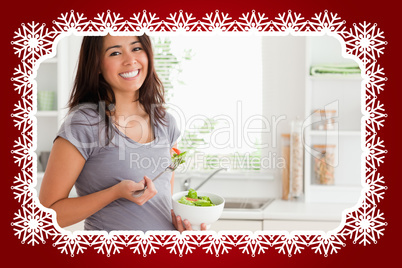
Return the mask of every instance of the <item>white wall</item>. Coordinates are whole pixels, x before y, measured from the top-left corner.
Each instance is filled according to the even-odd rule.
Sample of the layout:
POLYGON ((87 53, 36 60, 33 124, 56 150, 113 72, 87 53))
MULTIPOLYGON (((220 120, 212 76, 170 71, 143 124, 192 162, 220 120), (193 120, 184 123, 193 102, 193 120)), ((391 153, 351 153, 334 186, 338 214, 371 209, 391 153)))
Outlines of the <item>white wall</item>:
POLYGON ((287 36, 285 37, 264 37, 262 42, 263 56, 263 100, 264 114, 268 119, 272 116, 286 116, 286 120, 281 120, 278 126, 278 134, 285 133, 290 131, 290 123, 297 115, 304 119, 305 71, 305 37, 299 37, 287 36))
MULTIPOLYGON (((265 149, 265 153, 276 153, 276 158, 281 157, 281 141, 280 137, 281 133, 290 133, 290 122, 297 117, 304 118, 305 72, 305 37, 297 37, 291 36, 277 37, 267 36, 262 39, 263 73, 263 114, 271 123, 271 133, 264 135, 265 140, 268 141, 269 147, 265 149)), ((281 169, 274 169, 275 179, 271 183, 269 193, 277 197, 281 195, 281 169)))

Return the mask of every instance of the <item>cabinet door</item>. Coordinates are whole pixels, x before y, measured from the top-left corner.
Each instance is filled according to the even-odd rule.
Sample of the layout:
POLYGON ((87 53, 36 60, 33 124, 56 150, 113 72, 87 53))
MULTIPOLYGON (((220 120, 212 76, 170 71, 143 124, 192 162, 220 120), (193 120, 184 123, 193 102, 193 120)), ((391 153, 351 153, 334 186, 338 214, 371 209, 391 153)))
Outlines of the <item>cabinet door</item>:
POLYGON ((227 231, 240 231, 238 230, 245 231, 261 231, 262 229, 262 220, 220 220, 211 225, 210 231, 211 230, 216 231, 216 232, 224 230, 227 231))
POLYGON ((340 222, 334 221, 311 221, 289 220, 264 220, 263 227, 264 231, 273 230, 282 230, 292 232, 290 231, 303 230, 311 230, 324 231, 328 231, 332 230, 336 228, 340 225, 340 222))

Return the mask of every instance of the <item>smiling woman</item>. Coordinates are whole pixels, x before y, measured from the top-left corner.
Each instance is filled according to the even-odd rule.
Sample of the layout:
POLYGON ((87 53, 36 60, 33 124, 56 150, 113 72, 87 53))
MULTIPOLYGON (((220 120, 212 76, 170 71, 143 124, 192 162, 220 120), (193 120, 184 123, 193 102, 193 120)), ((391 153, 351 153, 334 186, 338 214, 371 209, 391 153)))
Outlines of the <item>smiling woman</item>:
MULTIPOLYGON (((154 230, 191 230, 191 223, 173 214, 171 204, 171 191, 173 187, 173 176, 166 174, 154 182, 149 178, 164 170, 166 166, 151 167, 133 166, 129 156, 134 153, 149 159, 170 158, 172 150, 180 133, 174 119, 164 108, 164 89, 154 69, 152 45, 148 36, 108 36, 83 37, 76 77, 69 103, 70 111, 56 136, 42 183, 39 197, 41 204, 56 211, 58 224, 62 227, 72 225, 85 219, 85 230, 139 230, 143 231, 154 230), (70 198, 69 194, 74 184, 78 194, 78 198, 70 198), (139 197, 134 197, 133 192, 146 188, 144 194, 139 197)), ((203 224, 200 229, 206 229, 203 224)))
POLYGON ((144 82, 147 75, 148 65, 148 58, 137 36, 120 36, 114 37, 107 35, 104 39, 104 45, 103 43, 104 53, 101 62, 101 73, 104 78, 112 88, 114 92, 118 92, 130 94, 134 91, 137 99, 139 94, 137 91, 144 82))

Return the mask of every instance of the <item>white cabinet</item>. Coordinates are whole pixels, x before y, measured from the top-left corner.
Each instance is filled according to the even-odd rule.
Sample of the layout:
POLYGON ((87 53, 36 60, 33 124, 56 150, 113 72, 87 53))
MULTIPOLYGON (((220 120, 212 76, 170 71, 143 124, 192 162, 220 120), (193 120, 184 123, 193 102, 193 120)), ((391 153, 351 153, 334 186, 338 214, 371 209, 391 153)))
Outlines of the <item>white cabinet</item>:
POLYGON ((322 221, 300 220, 263 220, 263 227, 264 231, 286 231, 290 232, 295 231, 311 231, 309 230, 318 231, 330 231, 336 229, 340 224, 340 222, 332 221, 322 221))
POLYGON ((43 167, 40 160, 40 155, 46 152, 50 152, 56 134, 68 111, 67 105, 69 97, 73 84, 81 41, 82 37, 72 36, 62 38, 57 45, 57 52, 55 57, 43 61, 38 67, 37 75, 35 79, 37 84, 37 99, 38 103, 36 116, 37 120, 37 144, 36 153, 38 157, 37 173, 38 181, 36 189, 39 190, 44 171, 43 167), (53 103, 52 107, 48 106, 43 108, 42 104, 41 92, 54 92, 53 103))
POLYGON ((261 220, 249 220, 221 219, 216 222, 212 224, 210 230, 216 231, 216 232, 225 230, 226 231, 243 231, 245 230, 250 231, 261 231, 263 227, 263 221, 261 220))
POLYGON ((305 220, 281 220, 277 219, 273 220, 272 219, 266 220, 253 220, 221 219, 216 222, 212 224, 210 229, 217 232, 222 231, 253 231, 251 232, 260 231, 275 231, 279 230, 284 231, 290 231, 288 232, 299 230, 303 231, 307 230, 326 231, 330 231, 336 229, 340 225, 340 221, 327 221, 319 220, 321 221, 305 220))
POLYGON ((304 158, 305 198, 306 202, 345 202, 356 203, 360 196, 362 188, 361 183, 361 175, 363 171, 361 142, 362 96, 362 78, 360 74, 328 74, 316 76, 310 76, 310 67, 322 64, 344 64, 357 63, 353 60, 343 57, 340 42, 335 37, 329 36, 306 37, 306 64, 305 129, 304 133, 305 151, 304 158), (320 145, 329 157, 333 152, 333 182, 328 185, 318 181, 316 174, 322 174, 322 170, 331 171, 330 169, 319 169, 323 162, 319 162, 320 152, 320 145), (311 114, 318 110, 327 110, 321 115, 330 117, 330 111, 335 111, 334 122, 326 129, 318 129, 310 123, 315 122, 317 117, 311 114))

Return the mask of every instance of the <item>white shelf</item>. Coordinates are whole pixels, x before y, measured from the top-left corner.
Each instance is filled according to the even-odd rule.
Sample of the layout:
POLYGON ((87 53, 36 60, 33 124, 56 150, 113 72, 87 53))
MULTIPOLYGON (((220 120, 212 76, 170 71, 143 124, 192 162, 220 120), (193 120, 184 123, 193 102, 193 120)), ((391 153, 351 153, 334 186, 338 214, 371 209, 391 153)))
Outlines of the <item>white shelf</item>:
POLYGON ((308 192, 306 194, 306 201, 309 202, 337 203, 357 203, 362 192, 363 188, 361 185, 344 185, 346 186, 338 185, 319 185, 313 184, 308 188, 308 192))
POLYGON ((44 60, 46 61, 41 62, 44 64, 53 64, 58 62, 56 61, 58 61, 56 57, 52 58, 51 58, 44 60))
POLYGON ((361 136, 361 131, 349 130, 339 130, 341 131, 331 130, 326 131, 320 130, 309 130, 305 132, 307 135, 316 136, 337 136, 354 136, 358 137, 361 136))
POLYGON ((306 74, 305 117, 309 118, 315 109, 325 109, 329 106, 337 111, 336 122, 339 130, 317 130, 309 128, 304 132, 304 139, 308 147, 317 144, 331 144, 335 145, 334 185, 325 185, 315 184, 314 177, 314 154, 306 149, 304 157, 305 202, 310 202, 345 203, 343 202, 353 203, 357 202, 362 192, 361 179, 361 153, 360 138, 365 135, 361 130, 361 89, 363 78, 360 74, 334 75, 329 74, 313 76, 309 72, 312 65, 331 63, 351 63, 352 60, 343 58, 340 43, 334 37, 322 37, 307 38, 305 74, 306 74))
POLYGON ((34 115, 37 117, 57 117, 58 115, 58 111, 54 110, 55 111, 39 111, 34 115))
POLYGON ((329 80, 334 81, 338 80, 340 81, 349 80, 356 81, 363 80, 363 77, 360 75, 319 75, 315 76, 309 75, 308 78, 313 81, 324 81, 329 80))
POLYGON ((323 191, 327 190, 346 191, 356 191, 356 190, 360 191, 362 190, 362 186, 360 185, 335 185, 337 184, 331 185, 313 184, 311 184, 311 189, 314 190, 323 190, 323 191))

